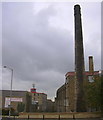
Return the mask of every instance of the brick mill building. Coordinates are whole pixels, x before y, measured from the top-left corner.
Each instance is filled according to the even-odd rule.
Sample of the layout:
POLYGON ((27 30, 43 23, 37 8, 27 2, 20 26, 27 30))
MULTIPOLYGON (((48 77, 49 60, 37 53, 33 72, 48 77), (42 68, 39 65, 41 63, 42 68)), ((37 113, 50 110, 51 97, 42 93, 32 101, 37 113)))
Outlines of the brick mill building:
MULTIPOLYGON (((75 71, 66 73, 65 77, 65 81, 64 85, 61 86, 57 91, 55 100, 56 108, 58 112, 83 112, 92 110, 92 107, 96 108, 96 110, 99 110, 98 103, 93 103, 98 105, 93 106, 93 105, 88 104, 89 99, 93 99, 94 96, 93 96, 89 98, 88 99, 87 92, 89 90, 85 89, 89 86, 95 87, 93 88, 96 89, 96 81, 100 83, 100 80, 99 71, 94 71, 93 58, 92 56, 89 56, 89 71, 85 71, 84 54, 83 42, 82 27, 81 10, 80 5, 75 5, 74 8, 74 18, 75 24, 74 22, 75 30, 75 71)), ((89 94, 91 94, 90 92, 89 94)))
POLYGON ((31 104, 32 102, 31 111, 34 112, 36 111, 41 112, 45 112, 47 109, 47 104, 46 106, 47 102, 47 94, 43 93, 37 92, 35 87, 31 88, 31 90, 32 101, 31 104))
POLYGON ((36 91, 36 87, 35 89, 34 87, 30 89, 30 93, 29 91, 22 91, 16 90, 12 90, 12 95, 10 99, 10 90, 2 90, 0 91, 2 95, 0 98, 1 104, 2 104, 1 108, 3 109, 7 109, 5 110, 9 109, 10 101, 11 98, 11 107, 16 111, 14 112, 18 112, 18 106, 20 103, 24 104, 25 107, 24 108, 23 112, 52 112, 54 109, 54 102, 51 101, 53 100, 47 99, 47 94, 38 92, 36 91))
MULTIPOLYGON (((76 112, 76 106, 75 108, 76 98, 75 100, 76 92, 76 76, 75 72, 67 72, 65 76, 65 83, 57 90, 56 97, 55 99, 57 112, 76 112)), ((99 81, 100 83, 100 71, 94 71, 93 64, 93 59, 91 55, 89 58, 89 71, 87 71, 84 73, 85 77, 85 78, 83 85, 85 90, 85 86, 86 87, 89 85, 91 85, 95 83, 95 81, 99 81)), ((87 104, 89 103, 85 103, 86 105, 86 111, 90 111, 91 109, 91 107, 87 104)), ((84 94, 86 94, 86 92, 84 89, 85 92, 84 94)))
MULTIPOLYGON (((16 111, 17 111, 17 107, 19 103, 21 103, 25 104, 25 108, 24 111, 26 111, 27 101, 26 102, 27 97, 26 99, 26 94, 29 92, 25 91, 22 91, 12 90, 11 104, 12 108, 16 111)), ((0 101, 2 101, 2 109, 8 109, 10 104, 10 90, 2 90, 0 91, 2 95, 2 98, 1 96, 0 101)))

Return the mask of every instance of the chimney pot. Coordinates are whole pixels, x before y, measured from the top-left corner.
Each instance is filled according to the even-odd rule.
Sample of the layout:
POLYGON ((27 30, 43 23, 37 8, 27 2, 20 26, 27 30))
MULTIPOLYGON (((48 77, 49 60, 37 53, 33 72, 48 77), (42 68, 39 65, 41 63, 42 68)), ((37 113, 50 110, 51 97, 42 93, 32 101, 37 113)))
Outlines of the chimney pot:
POLYGON ((93 56, 89 56, 89 72, 94 72, 94 67, 93 60, 93 56))

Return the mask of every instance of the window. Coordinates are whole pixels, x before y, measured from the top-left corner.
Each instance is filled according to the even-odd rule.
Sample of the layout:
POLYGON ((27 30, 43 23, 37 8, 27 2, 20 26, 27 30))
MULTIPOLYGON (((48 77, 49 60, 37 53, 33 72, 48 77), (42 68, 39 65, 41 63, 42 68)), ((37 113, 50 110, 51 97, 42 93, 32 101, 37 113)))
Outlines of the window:
POLYGON ((68 99, 64 99, 64 106, 69 106, 69 102, 68 99))
POLYGON ((91 83, 94 82, 94 77, 92 76, 88 76, 89 83, 90 81, 91 83))
POLYGON ((70 83, 69 82, 69 78, 66 78, 66 84, 70 83))

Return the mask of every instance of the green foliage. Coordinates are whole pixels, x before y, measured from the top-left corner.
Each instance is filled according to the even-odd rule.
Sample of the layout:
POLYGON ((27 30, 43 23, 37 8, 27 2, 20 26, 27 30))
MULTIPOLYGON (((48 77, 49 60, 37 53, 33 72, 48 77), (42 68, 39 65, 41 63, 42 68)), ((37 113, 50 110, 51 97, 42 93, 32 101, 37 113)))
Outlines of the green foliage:
POLYGON ((13 108, 11 108, 11 115, 14 115, 15 113, 15 109, 13 108))
POLYGON ((102 116, 103 114, 103 74, 101 77, 101 106, 102 116))
POLYGON ((28 91, 26 94, 26 112, 30 112, 31 110, 31 99, 32 101, 31 96, 28 91))
POLYGON ((2 110, 2 115, 9 115, 9 109, 10 111, 10 115, 14 115, 15 114, 15 110, 12 108, 8 109, 10 108, 5 108, 3 109, 2 110))
POLYGON ((2 109, 2 115, 9 115, 9 109, 2 109))
POLYGON ((90 110, 94 109, 98 111, 99 109, 100 111, 101 105, 101 80, 99 76, 98 77, 94 77, 94 82, 90 82, 92 83, 88 82, 88 83, 85 87, 85 95, 86 105, 90 108, 92 109, 90 110))
POLYGON ((17 108, 18 112, 23 112, 25 108, 25 104, 21 102, 20 104, 19 102, 17 108))

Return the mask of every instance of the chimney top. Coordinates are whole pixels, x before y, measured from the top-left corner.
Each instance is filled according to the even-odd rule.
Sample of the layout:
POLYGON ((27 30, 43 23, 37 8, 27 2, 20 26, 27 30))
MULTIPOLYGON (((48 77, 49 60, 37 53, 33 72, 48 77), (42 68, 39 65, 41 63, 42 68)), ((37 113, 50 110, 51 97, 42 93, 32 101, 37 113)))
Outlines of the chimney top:
POLYGON ((74 15, 76 15, 81 14, 81 10, 79 9, 81 9, 79 4, 76 4, 74 7, 74 15))
POLYGON ((93 56, 89 56, 89 58, 93 58, 93 56))
POLYGON ((74 8, 79 7, 80 9, 80 5, 78 4, 77 3, 74 7, 74 8))
POLYGON ((89 72, 94 72, 94 67, 93 60, 93 56, 89 56, 89 72))

